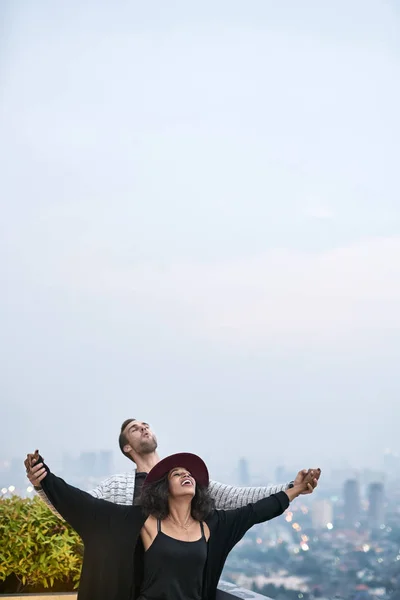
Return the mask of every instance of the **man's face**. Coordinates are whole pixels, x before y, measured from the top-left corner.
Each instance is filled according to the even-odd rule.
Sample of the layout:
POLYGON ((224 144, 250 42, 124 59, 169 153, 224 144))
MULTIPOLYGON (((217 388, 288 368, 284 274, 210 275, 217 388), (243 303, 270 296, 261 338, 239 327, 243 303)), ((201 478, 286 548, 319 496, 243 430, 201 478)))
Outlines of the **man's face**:
POLYGON ((195 494, 196 486, 196 482, 187 469, 181 467, 179 468, 175 468, 169 472, 168 476, 169 488, 170 495, 175 498, 179 498, 181 497, 188 496, 192 499, 195 494))
POLYGON ((140 455, 154 452, 157 447, 157 440, 147 423, 135 420, 133 420, 125 427, 124 434, 128 443, 124 446, 124 451, 127 453, 133 452, 140 455))

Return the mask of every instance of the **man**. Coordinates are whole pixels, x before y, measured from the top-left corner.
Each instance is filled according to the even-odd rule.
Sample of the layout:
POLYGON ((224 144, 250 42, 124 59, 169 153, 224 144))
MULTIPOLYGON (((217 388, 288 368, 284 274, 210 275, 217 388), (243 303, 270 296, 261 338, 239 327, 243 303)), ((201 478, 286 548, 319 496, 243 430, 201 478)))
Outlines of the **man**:
MULTIPOLYGON (((157 451, 157 439, 147 423, 133 419, 127 419, 122 424, 119 439, 119 445, 122 453, 136 465, 136 469, 130 472, 114 475, 105 480, 97 487, 89 492, 94 497, 110 501, 117 504, 130 505, 138 499, 146 475, 160 460, 157 451)), ((211 481, 209 485, 210 493, 215 502, 217 509, 228 509, 239 508, 302 483, 308 472, 306 469, 300 471, 292 482, 286 484, 264 487, 234 487, 211 481)), ((28 478, 40 497, 57 516, 61 518, 42 489, 40 483, 46 475, 44 468, 34 464, 33 455, 28 454, 25 463, 28 478)))

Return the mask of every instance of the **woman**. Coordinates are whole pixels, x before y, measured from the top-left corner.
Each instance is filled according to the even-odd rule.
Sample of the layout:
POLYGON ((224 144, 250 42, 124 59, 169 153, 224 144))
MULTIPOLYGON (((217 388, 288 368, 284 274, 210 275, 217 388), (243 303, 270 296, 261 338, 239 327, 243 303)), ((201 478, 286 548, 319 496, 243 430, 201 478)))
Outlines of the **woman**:
POLYGON ((279 516, 298 495, 312 492, 319 478, 320 470, 308 474, 303 483, 242 508, 231 510, 214 510, 207 489, 209 479, 207 467, 198 456, 187 453, 179 453, 163 459, 149 473, 144 484, 140 506, 121 506, 97 499, 67 484, 49 471, 48 467, 44 465, 47 475, 42 481, 42 486, 55 508, 82 538, 85 546, 83 566, 78 596, 79 600, 191 600, 212 600, 215 596, 219 579, 229 552, 252 526, 279 516))

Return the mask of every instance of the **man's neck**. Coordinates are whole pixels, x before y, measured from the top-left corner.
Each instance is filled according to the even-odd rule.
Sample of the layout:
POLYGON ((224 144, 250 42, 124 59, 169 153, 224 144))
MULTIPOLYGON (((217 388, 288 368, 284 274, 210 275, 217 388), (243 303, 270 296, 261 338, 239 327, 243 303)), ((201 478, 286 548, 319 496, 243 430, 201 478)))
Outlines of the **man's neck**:
POLYGON ((142 455, 136 455, 134 458, 137 468, 137 472, 149 473, 154 466, 160 461, 160 459, 157 452, 153 452, 148 454, 142 455))

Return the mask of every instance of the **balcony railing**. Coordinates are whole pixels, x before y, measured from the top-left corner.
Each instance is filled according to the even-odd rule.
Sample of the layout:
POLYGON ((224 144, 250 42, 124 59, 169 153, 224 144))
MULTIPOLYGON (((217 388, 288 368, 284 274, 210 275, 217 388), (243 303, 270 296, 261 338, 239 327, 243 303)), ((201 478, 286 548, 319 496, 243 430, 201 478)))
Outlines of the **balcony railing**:
POLYGON ((249 590, 237 586, 228 582, 220 581, 218 588, 217 596, 217 600, 233 600, 234 598, 238 598, 250 600, 272 600, 267 597, 249 590))

